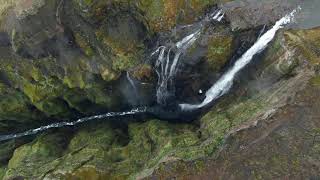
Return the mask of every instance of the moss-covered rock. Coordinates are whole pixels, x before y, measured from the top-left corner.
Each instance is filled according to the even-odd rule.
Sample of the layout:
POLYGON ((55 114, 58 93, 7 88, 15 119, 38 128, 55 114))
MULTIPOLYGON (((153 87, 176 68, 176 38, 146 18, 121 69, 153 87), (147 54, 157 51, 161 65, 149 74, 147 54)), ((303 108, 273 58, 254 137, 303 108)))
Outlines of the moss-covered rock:
POLYGON ((8 166, 8 170, 5 174, 4 179, 8 179, 12 177, 19 177, 38 178, 42 176, 56 166, 60 162, 54 161, 54 160, 60 157, 65 148, 66 142, 67 137, 61 134, 52 134, 49 136, 45 135, 36 139, 34 142, 24 145, 16 149, 12 157, 9 162, 8 166), (44 167, 43 164, 51 163, 49 162, 53 162, 48 166, 44 167))
POLYGON ((298 52, 302 55, 311 63, 315 66, 320 64, 319 52, 320 44, 319 28, 315 28, 310 30, 305 31, 301 30, 295 30, 289 31, 285 33, 285 37, 287 41, 289 46, 294 47, 295 47, 298 52))
POLYGON ((310 81, 312 85, 316 86, 320 86, 320 76, 315 76, 317 77, 312 78, 310 81))
POLYGON ((167 31, 169 30, 178 24, 187 24, 193 22, 198 16, 203 14, 206 9, 218 3, 229 1, 227 0, 222 1, 212 0, 205 0, 201 1, 197 0, 186 0, 188 1, 180 0, 175 1, 167 0, 154 1, 150 0, 139 0, 135 5, 143 12, 147 22, 151 29, 156 32, 167 31))
POLYGON ((232 44, 233 40, 232 36, 223 36, 219 37, 214 37, 209 40, 207 58, 208 59, 207 61, 213 71, 219 71, 221 67, 225 65, 227 61, 231 58, 232 50, 232 44))
POLYGON ((56 63, 56 59, 47 58, 30 61, 23 59, 10 59, 2 59, 1 78, 1 96, 3 96, 0 102, 0 109, 1 119, 9 118, 11 120, 25 122, 32 120, 42 120, 47 117, 54 118, 66 118, 70 119, 74 118, 74 110, 82 114, 91 114, 94 112, 99 112, 103 109, 112 108, 120 104, 119 97, 116 92, 110 94, 112 87, 108 87, 109 83, 103 80, 100 76, 85 66, 72 64, 68 65, 60 65, 56 63), (106 88, 111 90, 106 92, 106 88), (70 96, 74 93, 73 97, 70 96))
POLYGON ((4 177, 6 170, 6 168, 1 166, 0 167, 0 178, 2 179, 4 177))

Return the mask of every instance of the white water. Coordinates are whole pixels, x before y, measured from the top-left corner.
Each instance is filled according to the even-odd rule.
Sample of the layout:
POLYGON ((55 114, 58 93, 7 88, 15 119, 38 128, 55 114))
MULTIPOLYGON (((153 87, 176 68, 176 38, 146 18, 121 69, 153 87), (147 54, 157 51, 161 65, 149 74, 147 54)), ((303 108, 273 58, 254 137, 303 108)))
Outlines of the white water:
POLYGON ((130 84, 133 89, 134 93, 135 96, 138 97, 138 91, 134 81, 131 77, 129 72, 127 72, 126 76, 128 81, 129 81, 130 84))
POLYGON ((233 67, 226 72, 206 93, 206 96, 202 103, 193 105, 194 104, 180 104, 181 109, 188 111, 198 109, 203 107, 211 103, 229 91, 233 84, 234 79, 238 72, 242 70, 246 65, 250 63, 253 58, 253 56, 263 51, 267 46, 274 38, 277 31, 282 28, 293 20, 295 14, 301 7, 293 11, 289 14, 277 21, 273 27, 260 37, 254 45, 244 54, 243 54, 241 58, 237 60, 233 67))
POLYGON ((151 54, 151 56, 158 54, 158 58, 155 65, 156 71, 158 75, 158 80, 157 95, 156 93, 157 99, 157 103, 165 105, 166 101, 167 95, 174 92, 169 92, 169 88, 172 91, 174 85, 173 80, 177 72, 178 67, 180 58, 187 50, 189 48, 193 45, 200 36, 202 30, 205 23, 212 21, 216 21, 220 22, 224 17, 224 13, 220 10, 216 11, 208 16, 202 21, 197 29, 192 33, 183 38, 182 40, 176 43, 174 47, 170 47, 160 46, 156 51, 151 54), (176 49, 172 61, 170 58, 171 53, 173 53, 173 49, 176 49))
POLYGON ((86 122, 92 120, 103 119, 113 117, 119 117, 128 115, 132 115, 146 112, 146 108, 137 108, 130 111, 124 112, 110 112, 105 114, 82 118, 72 122, 61 122, 55 123, 37 128, 35 129, 33 129, 20 133, 5 135, 1 135, 0 138, 0 142, 25 136, 33 135, 38 133, 41 132, 48 130, 48 129, 57 128, 68 126, 74 126, 78 124, 86 122))
MULTIPOLYGON (((204 101, 200 104, 196 105, 186 104, 180 104, 180 107, 184 110, 192 110, 200 108, 212 102, 224 94, 228 92, 232 85, 235 75, 249 63, 252 59, 254 55, 262 51, 266 48, 268 44, 274 37, 276 32, 285 25, 291 22, 294 15, 297 9, 290 14, 279 20, 274 26, 274 27, 261 36, 255 44, 240 58, 230 70, 219 79, 217 83, 212 86, 206 93, 206 97, 204 101)), ((174 57, 173 62, 170 62, 170 53, 173 48, 168 48, 164 46, 159 47, 152 55, 159 54, 156 64, 156 68, 160 68, 160 73, 158 70, 157 72, 159 76, 159 87, 165 86, 166 90, 168 81, 171 77, 175 75, 178 62, 180 57, 197 39, 200 36, 202 27, 201 26, 198 30, 182 39, 182 40, 176 43, 175 46, 178 50, 174 57)), ((146 112, 146 108, 137 108, 130 111, 124 112, 110 112, 105 114, 82 118, 72 122, 59 122, 33 129, 20 133, 4 135, 0 135, 0 142, 25 136, 33 135, 50 129, 68 126, 74 126, 81 123, 93 120, 99 119, 103 119, 113 117, 119 117, 128 115, 132 115, 146 112)), ((212 13, 207 20, 212 20, 221 21, 224 15, 221 10, 216 13, 212 13)), ((128 79, 132 84, 130 76, 128 76, 128 79)))

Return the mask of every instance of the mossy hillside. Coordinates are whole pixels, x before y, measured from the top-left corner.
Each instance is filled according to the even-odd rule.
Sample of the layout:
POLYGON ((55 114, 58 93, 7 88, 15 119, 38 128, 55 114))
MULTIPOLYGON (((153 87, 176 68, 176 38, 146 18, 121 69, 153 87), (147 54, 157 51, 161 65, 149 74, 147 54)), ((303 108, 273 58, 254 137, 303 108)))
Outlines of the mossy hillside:
POLYGON ((288 31, 284 34, 289 46, 296 49, 299 53, 305 57, 307 61, 311 63, 313 65, 319 65, 320 63, 319 51, 320 45, 320 38, 319 31, 320 33, 320 28, 313 28, 315 29, 305 30, 294 30, 288 31))
POLYGON ((102 30, 96 32, 98 38, 102 43, 105 47, 111 47, 112 54, 114 54, 115 55, 111 58, 112 62, 112 69, 116 72, 122 72, 130 69, 137 66, 139 64, 143 61, 144 45, 136 41, 136 40, 124 42, 121 42, 116 39, 114 39, 107 35, 103 32, 103 28, 102 30))
MULTIPOLYGON (((0 105, 0 114, 1 116, 0 121, 3 120, 13 120, 21 122, 26 121, 32 121, 36 119, 41 117, 41 113, 34 111, 30 108, 30 104, 28 98, 22 93, 2 83, 0 83, 0 98, 1 96, 0 105)), ((6 128, 5 124, 1 124, 0 130, 1 132, 2 128, 6 128)))
MULTIPOLYGON (((114 142, 109 149, 105 149, 106 152, 103 160, 99 159, 100 155, 95 156, 92 161, 88 163, 82 168, 78 169, 74 174, 70 174, 70 176, 78 176, 77 173, 79 173, 84 169, 88 167, 94 167, 99 171, 104 172, 105 175, 109 174, 108 177, 114 179, 128 177, 133 175, 145 168, 153 167, 154 166, 175 147, 190 145, 196 143, 198 140, 197 136, 194 136, 194 140, 187 136, 194 134, 188 129, 182 129, 179 133, 175 127, 171 127, 167 124, 160 121, 152 121, 145 123, 133 124, 129 125, 129 142, 120 130, 120 136, 118 131, 113 132, 116 134, 114 142), (109 170, 105 169, 106 164, 109 164, 109 170)), ((91 136, 89 134, 83 137, 84 142, 87 142, 88 135, 94 138, 98 136, 91 136)), ((77 155, 82 156, 81 154, 88 151, 84 150, 77 155)), ((87 148, 97 146, 92 144, 87 148)), ((82 159, 86 157, 84 156, 79 158, 82 159)), ((107 141, 106 146, 109 141, 107 141)))
POLYGON ((49 136, 45 136, 39 137, 31 143, 27 144, 16 149, 13 156, 10 160, 8 165, 8 169, 3 179, 7 179, 14 174, 16 176, 28 177, 32 179, 39 178, 49 171, 59 163, 54 160, 60 157, 65 147, 66 136, 61 134, 52 134, 49 136), (48 163, 52 163, 47 166, 42 166, 48 163), (30 174, 31 170, 33 172, 30 174), (24 165, 28 164, 28 166, 24 165))
MULTIPOLYGON (((153 120, 143 123, 130 123, 128 127, 128 133, 122 129, 117 128, 105 123, 99 126, 86 127, 77 132, 70 141, 67 150, 59 159, 44 161, 48 157, 42 156, 43 160, 39 160, 43 162, 44 170, 52 169, 54 163, 60 162, 47 177, 81 177, 86 172, 101 178, 116 179, 121 179, 143 177, 147 176, 163 162, 179 159, 189 161, 204 157, 210 156, 215 153, 222 143, 225 135, 229 130, 258 113, 263 108, 260 102, 253 99, 240 99, 235 102, 240 104, 236 106, 231 105, 227 107, 223 106, 225 102, 218 106, 225 107, 224 111, 218 110, 211 112, 201 119, 201 126, 200 130, 195 125, 179 124, 171 124, 163 121, 153 120)), ((12 162, 19 162, 19 159, 30 159, 30 155, 18 149, 15 153, 12 162)), ((30 172, 29 176, 26 170, 25 174, 26 178, 35 173, 30 172)), ((37 144, 38 139, 32 143, 37 144)), ((40 150, 47 152, 52 150, 40 150)), ((9 172, 13 171, 9 166, 9 172)), ((44 147, 54 147, 50 145, 44 147)), ((14 168, 19 170, 19 167, 14 168)), ((16 174, 20 171, 11 174, 16 174)), ((44 172, 37 172, 40 174, 44 172)))
MULTIPOLYGON (((30 61, 22 59, 17 60, 13 59, 5 59, 1 61, 2 66, 1 71, 3 77, 3 81, 10 84, 10 87, 6 85, 2 84, 2 94, 5 95, 1 102, 4 107, 1 112, 2 114, 9 113, 13 114, 16 113, 20 117, 24 114, 34 115, 33 114, 29 107, 35 106, 37 110, 48 116, 72 117, 69 114, 74 108, 81 113, 88 113, 87 108, 93 111, 103 108, 110 108, 116 106, 120 102, 116 100, 118 96, 105 90, 108 87, 109 83, 103 80, 99 75, 92 72, 87 66, 70 64, 71 65, 59 65, 55 59, 49 58, 30 61), (82 94, 83 96, 69 95, 73 93, 78 94, 82 94), (10 90, 12 86, 15 90, 10 90)), ((44 116, 39 116, 40 118, 44 116)))
POLYGON ((193 22, 200 15, 202 15, 207 8, 218 3, 229 1, 227 0, 223 1, 211 0, 202 0, 204 1, 196 0, 186 0, 188 1, 180 0, 175 1, 167 0, 154 1, 150 0, 140 0, 135 4, 137 8, 143 12, 147 22, 150 27, 152 31, 156 32, 167 31, 171 29, 178 24, 187 24, 193 22))
POLYGON ((75 31, 75 39, 77 44, 81 48, 85 55, 89 57, 100 56, 102 62, 108 62, 103 66, 108 67, 103 70, 100 70, 100 73, 105 80, 116 80, 120 75, 120 73, 136 66, 140 63, 144 61, 145 42, 147 42, 150 38, 150 34, 146 27, 142 16, 138 15, 137 10, 131 6, 135 2, 120 1, 99 1, 95 0, 91 1, 74 0, 72 4, 75 8, 77 13, 84 17, 86 21, 83 23, 95 23, 92 27, 92 34, 88 34, 87 30, 83 30, 83 33, 75 31))

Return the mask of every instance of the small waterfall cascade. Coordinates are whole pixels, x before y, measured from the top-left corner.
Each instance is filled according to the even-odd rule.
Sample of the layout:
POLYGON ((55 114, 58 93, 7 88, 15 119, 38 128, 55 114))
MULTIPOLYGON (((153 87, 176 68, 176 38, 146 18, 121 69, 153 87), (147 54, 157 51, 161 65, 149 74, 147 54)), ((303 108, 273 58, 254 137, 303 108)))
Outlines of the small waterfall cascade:
POLYGON ((192 46, 199 37, 203 28, 205 24, 212 21, 216 21, 220 22, 223 18, 224 14, 222 10, 218 10, 209 15, 200 22, 196 30, 192 33, 183 38, 181 41, 179 41, 172 46, 171 47, 161 46, 155 51, 150 55, 153 56, 158 55, 158 57, 155 64, 155 68, 158 76, 158 82, 156 94, 157 99, 157 103, 165 107, 171 104, 175 96, 175 90, 174 86, 175 78, 178 69, 180 57, 192 46))
POLYGON ((277 21, 273 27, 261 36, 258 39, 254 45, 242 55, 228 71, 224 74, 222 76, 206 93, 205 98, 201 104, 179 104, 180 108, 184 111, 192 111, 203 107, 210 104, 225 94, 229 91, 233 84, 234 79, 239 72, 247 65, 249 64, 255 55, 263 51, 273 39, 275 36, 277 31, 282 28, 293 20, 295 15, 301 8, 299 7, 294 10, 289 14, 277 21))
POLYGON ((74 126, 81 123, 87 122, 93 120, 109 118, 114 117, 118 117, 130 115, 134 115, 144 113, 146 112, 146 108, 144 107, 140 108, 136 108, 126 112, 109 112, 105 114, 92 116, 88 117, 81 118, 75 121, 71 122, 61 122, 55 123, 26 131, 25 132, 13 134, 3 135, 0 136, 0 142, 3 141, 14 139, 21 137, 32 135, 48 130, 53 128, 57 128, 69 126, 74 126))

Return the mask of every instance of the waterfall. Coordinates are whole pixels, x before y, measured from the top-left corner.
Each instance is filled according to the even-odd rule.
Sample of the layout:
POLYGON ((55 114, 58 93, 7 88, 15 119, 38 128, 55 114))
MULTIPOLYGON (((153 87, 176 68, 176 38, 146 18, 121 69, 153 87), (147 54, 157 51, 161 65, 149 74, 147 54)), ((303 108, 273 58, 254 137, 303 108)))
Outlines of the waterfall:
POLYGON ((136 86, 134 81, 131 77, 129 72, 127 72, 126 75, 128 81, 133 90, 134 95, 135 97, 133 98, 138 99, 139 96, 138 89, 136 86))
MULTIPOLYGON (((185 37, 180 41, 176 43, 174 47, 169 47, 161 46, 155 51, 151 55, 151 57, 157 54, 159 54, 155 65, 158 76, 157 101, 160 104, 165 105, 168 96, 171 92, 170 88, 174 85, 173 82, 174 77, 177 72, 177 68, 179 63, 179 59, 182 54, 197 40, 201 33, 201 31, 205 22, 209 22, 213 20, 217 21, 221 21, 224 16, 224 12, 223 14, 221 9, 220 11, 216 11, 205 18, 200 24, 200 25, 196 31, 190 34, 185 37), (174 48, 177 49, 174 56, 173 60, 171 62, 170 56, 174 48)), ((102 119, 113 117, 118 117, 130 115, 135 115, 145 113, 147 113, 147 107, 143 107, 137 108, 124 112, 110 112, 105 114, 92 116, 78 119, 78 120, 70 122, 59 122, 33 129, 20 133, 4 135, 0 135, 0 142, 25 136, 33 135, 53 128, 58 128, 68 126, 74 126, 78 124, 93 120, 102 119)), ((137 93, 136 86, 129 73, 127 73, 127 78, 135 93, 137 93)), ((98 50, 102 52, 99 48, 98 50)))
POLYGON ((232 86, 235 77, 246 65, 250 63, 253 58, 253 56, 263 51, 267 46, 274 38, 277 31, 282 28, 293 20, 294 16, 299 9, 300 11, 300 7, 292 11, 290 14, 289 14, 277 21, 274 26, 260 37, 255 44, 240 57, 236 62, 231 69, 230 69, 206 92, 206 96, 202 103, 198 104, 179 104, 180 108, 185 111, 190 111, 198 109, 203 107, 211 103, 220 97, 228 92, 232 86))
POLYGON ((33 129, 20 133, 4 135, 0 135, 0 142, 3 141, 9 140, 25 136, 33 135, 53 128, 58 128, 68 126, 74 126, 78 124, 93 120, 109 118, 114 117, 118 117, 130 115, 134 115, 147 112, 145 107, 142 108, 136 108, 126 112, 109 112, 105 114, 92 116, 78 119, 78 120, 71 122, 61 122, 55 123, 37 128, 33 129))
MULTIPOLYGON (((199 27, 192 33, 188 35, 178 42, 172 47, 161 46, 150 55, 152 56, 158 55, 155 65, 156 71, 158 75, 157 98, 157 103, 161 106, 160 111, 164 116, 168 115, 170 112, 162 111, 162 106, 168 104, 170 94, 175 93, 172 89, 174 86, 174 80, 181 55, 185 53, 188 48, 198 39, 201 34, 202 29, 205 23, 212 21, 212 20, 220 22, 224 16, 223 12, 220 10, 209 15, 201 22, 199 27), (175 56, 171 56, 173 52, 175 56)), ((276 32, 292 21, 295 14, 300 9, 300 7, 278 21, 276 23, 271 29, 258 38, 257 42, 239 59, 236 62, 233 67, 226 72, 206 93, 206 96, 203 102, 199 104, 179 104, 180 109, 176 116, 171 117, 177 117, 181 115, 181 113, 188 114, 188 112, 195 111, 211 103, 229 91, 233 84, 233 81, 238 72, 242 70, 252 60, 253 56, 263 51, 275 36, 276 32)), ((131 115, 136 115, 148 113, 155 115, 157 108, 142 107, 136 108, 129 111, 121 112, 110 112, 105 114, 92 116, 78 119, 78 120, 70 122, 59 122, 33 129, 20 133, 4 135, 0 135, 0 142, 25 136, 32 135, 42 132, 49 129, 67 126, 74 126, 78 124, 93 120, 110 118, 113 117, 121 117, 131 115)), ((128 73, 127 77, 131 85, 135 88, 135 85, 128 73)))
POLYGON ((187 50, 187 49, 191 47, 200 36, 203 28, 205 24, 212 21, 216 21, 220 22, 223 18, 224 14, 222 10, 218 10, 207 16, 204 20, 199 23, 200 25, 194 32, 188 35, 178 42, 172 47, 160 46, 156 51, 151 54, 151 57, 158 54, 158 58, 155 64, 155 68, 158 76, 158 83, 156 95, 157 99, 157 103, 166 107, 171 100, 172 102, 171 97, 175 97, 174 83, 174 79, 177 72, 178 67, 180 58, 187 50), (174 53, 173 59, 171 60, 172 53, 174 53))

